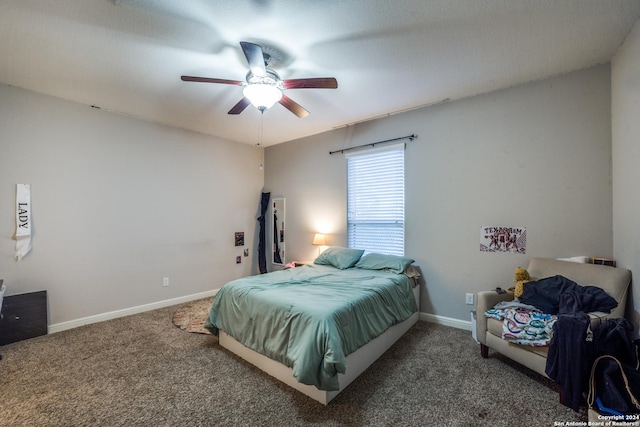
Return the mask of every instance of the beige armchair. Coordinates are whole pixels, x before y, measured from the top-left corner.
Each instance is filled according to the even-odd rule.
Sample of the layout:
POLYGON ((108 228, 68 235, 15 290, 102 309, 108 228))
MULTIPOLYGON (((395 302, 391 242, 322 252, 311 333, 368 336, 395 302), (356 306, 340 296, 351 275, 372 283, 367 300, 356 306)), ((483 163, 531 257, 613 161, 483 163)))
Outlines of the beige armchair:
MULTIPOLYGON (((561 275, 579 284, 597 286, 601 288, 618 302, 618 306, 610 313, 590 313, 593 327, 604 318, 619 318, 624 317, 628 289, 631 279, 631 272, 626 269, 607 266, 580 263, 541 258, 532 258, 527 269, 533 280, 557 275, 561 275)), ((548 346, 540 347, 525 346, 508 342, 502 339, 502 321, 491 318, 487 318, 484 314, 486 310, 493 308, 498 302, 513 299, 513 293, 498 294, 495 290, 477 293, 477 307, 476 330, 482 357, 488 358, 490 348, 544 376, 548 350, 548 346)))

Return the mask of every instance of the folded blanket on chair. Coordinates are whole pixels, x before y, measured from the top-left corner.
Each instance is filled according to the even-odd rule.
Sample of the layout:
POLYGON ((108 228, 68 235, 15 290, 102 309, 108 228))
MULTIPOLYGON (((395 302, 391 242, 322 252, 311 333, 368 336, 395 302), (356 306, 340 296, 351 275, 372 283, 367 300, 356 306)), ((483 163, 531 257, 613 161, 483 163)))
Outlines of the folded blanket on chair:
POLYGON ((520 345, 539 346, 544 346, 550 344, 553 326, 557 319, 557 316, 545 314, 538 310, 534 310, 522 308, 509 307, 500 309, 490 309, 485 312, 485 316, 494 318, 498 320, 503 320, 502 334, 502 338, 506 340, 520 345))

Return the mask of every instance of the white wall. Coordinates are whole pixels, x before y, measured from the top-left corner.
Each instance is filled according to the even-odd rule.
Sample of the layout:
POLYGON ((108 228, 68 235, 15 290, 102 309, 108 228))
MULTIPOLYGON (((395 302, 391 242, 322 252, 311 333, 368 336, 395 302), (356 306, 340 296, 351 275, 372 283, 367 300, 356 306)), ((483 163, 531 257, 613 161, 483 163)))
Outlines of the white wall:
POLYGON ((413 257, 422 269, 426 282, 421 303, 422 312, 468 321, 471 307, 465 304, 465 293, 510 286, 515 266, 526 266, 531 256, 562 257, 582 255, 611 257, 613 253, 612 230, 610 66, 597 67, 521 86, 388 117, 266 149, 265 189, 287 197, 287 260, 313 258, 318 252, 310 243, 315 230, 327 231, 331 245, 346 245, 346 162, 341 154, 329 155, 329 151, 416 133, 420 138, 406 145, 406 255, 413 257), (489 225, 527 226, 527 255, 486 253, 479 251, 480 227, 489 225))
POLYGON ((260 169, 261 149, 138 120, 0 84, 0 277, 4 278, 8 295, 41 290, 48 290, 50 325, 212 290, 234 278, 251 274, 255 256, 254 238, 263 173, 260 169), (15 200, 15 183, 29 183, 32 187, 33 224, 33 250, 20 262, 14 262, 15 200), (234 247, 234 231, 245 231, 245 248, 234 247), (237 266, 234 258, 250 247, 250 256, 237 266), (162 277, 170 277, 170 287, 162 287, 162 277))
MULTIPOLYGON (((640 23, 637 23, 612 61, 612 118, 613 172, 613 220, 614 254, 619 266, 631 269, 636 278, 640 273, 640 190, 637 185, 640 181, 640 119, 640 47, 640 23)), ((640 292, 632 288, 632 304, 628 305, 627 317, 633 319, 637 335, 640 322, 640 292)), ((632 279, 633 283, 639 282, 632 279)))

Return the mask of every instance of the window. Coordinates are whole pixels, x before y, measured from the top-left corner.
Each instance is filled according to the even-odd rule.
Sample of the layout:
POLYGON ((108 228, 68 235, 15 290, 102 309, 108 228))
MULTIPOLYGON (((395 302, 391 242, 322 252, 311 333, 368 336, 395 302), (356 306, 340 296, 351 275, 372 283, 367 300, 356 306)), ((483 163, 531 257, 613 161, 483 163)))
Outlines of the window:
POLYGON ((362 249, 366 252, 373 252, 404 256, 404 144, 402 143, 347 154, 347 177, 348 247, 362 249))

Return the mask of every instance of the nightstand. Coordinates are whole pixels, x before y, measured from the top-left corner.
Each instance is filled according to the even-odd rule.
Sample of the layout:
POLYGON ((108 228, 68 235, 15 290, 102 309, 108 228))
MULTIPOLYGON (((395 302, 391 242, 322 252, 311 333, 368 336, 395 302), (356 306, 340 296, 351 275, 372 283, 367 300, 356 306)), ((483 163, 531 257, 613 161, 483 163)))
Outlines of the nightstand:
POLYGON ((29 293, 13 295, 4 297, 2 311, 3 316, 0 322, 0 345, 4 345, 30 338, 46 334, 48 333, 47 314, 47 296, 46 291, 39 291, 29 293))

